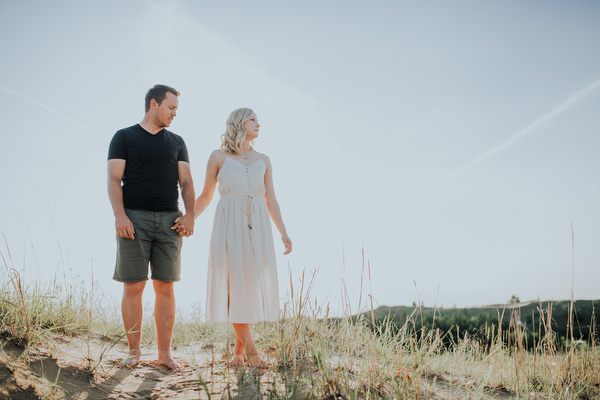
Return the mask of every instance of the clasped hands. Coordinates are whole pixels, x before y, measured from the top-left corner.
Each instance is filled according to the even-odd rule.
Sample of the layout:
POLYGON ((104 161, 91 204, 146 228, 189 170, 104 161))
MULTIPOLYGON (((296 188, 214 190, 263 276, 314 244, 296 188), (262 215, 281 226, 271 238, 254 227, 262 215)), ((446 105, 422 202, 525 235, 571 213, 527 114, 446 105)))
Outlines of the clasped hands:
POLYGON ((176 219, 174 224, 171 229, 176 231, 181 237, 188 237, 193 234, 194 228, 195 218, 187 214, 182 217, 176 219))

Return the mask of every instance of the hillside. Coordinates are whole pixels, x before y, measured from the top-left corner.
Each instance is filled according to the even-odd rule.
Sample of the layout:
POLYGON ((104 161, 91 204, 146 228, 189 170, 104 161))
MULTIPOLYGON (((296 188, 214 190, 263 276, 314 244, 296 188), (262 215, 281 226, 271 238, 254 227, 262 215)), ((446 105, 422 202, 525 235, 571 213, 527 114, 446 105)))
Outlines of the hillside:
MULTIPOLYGON (((523 330, 529 334, 529 339, 539 338, 543 331, 551 330, 561 342, 572 336, 568 334, 569 328, 571 300, 561 301, 539 301, 520 302, 504 305, 492 305, 468 308, 437 308, 413 306, 381 306, 371 312, 367 311, 360 315, 369 322, 374 318, 376 325, 388 324, 399 328, 405 325, 408 319, 413 327, 438 328, 445 332, 459 327, 459 332, 480 333, 494 325, 498 327, 500 320, 505 328, 509 326, 512 319, 521 326, 523 330)), ((592 338, 592 331, 598 337, 598 327, 596 322, 600 316, 600 300, 578 300, 573 302, 573 339, 586 341, 592 338)))

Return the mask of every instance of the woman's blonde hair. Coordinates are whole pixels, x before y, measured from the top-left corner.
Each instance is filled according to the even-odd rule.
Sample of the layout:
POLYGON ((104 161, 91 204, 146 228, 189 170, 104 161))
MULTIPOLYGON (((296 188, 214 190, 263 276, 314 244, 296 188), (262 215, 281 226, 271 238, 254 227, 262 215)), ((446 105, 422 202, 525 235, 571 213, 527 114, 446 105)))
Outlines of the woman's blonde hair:
MULTIPOLYGON (((243 124, 250 118, 254 111, 248 108, 239 108, 230 113, 226 123, 226 131, 221 136, 222 143, 221 148, 224 152, 233 154, 240 153, 243 144, 246 138, 247 133, 243 124)), ((250 147, 252 150, 252 143, 250 143, 250 147)))

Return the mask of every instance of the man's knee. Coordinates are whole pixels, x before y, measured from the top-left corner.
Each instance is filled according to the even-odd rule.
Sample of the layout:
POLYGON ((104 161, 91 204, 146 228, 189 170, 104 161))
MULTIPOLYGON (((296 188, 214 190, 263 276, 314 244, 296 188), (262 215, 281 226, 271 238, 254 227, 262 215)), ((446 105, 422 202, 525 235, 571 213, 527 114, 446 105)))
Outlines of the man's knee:
POLYGON ((173 282, 165 282, 154 280, 153 279, 153 283, 156 297, 157 296, 166 297, 174 297, 174 286, 173 282))
POLYGON ((146 280, 141 282, 129 283, 124 283, 124 289, 123 293, 124 297, 129 298, 137 298, 142 296, 146 284, 146 280))

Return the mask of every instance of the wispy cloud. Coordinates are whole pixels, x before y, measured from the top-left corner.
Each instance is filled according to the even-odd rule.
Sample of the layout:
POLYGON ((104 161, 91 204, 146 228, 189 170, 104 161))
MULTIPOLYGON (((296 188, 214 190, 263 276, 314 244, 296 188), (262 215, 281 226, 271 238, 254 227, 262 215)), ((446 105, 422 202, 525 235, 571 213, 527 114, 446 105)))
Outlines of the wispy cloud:
POLYGON ((62 119, 79 126, 91 132, 95 133, 96 131, 90 127, 83 123, 47 105, 28 96, 10 88, 0 85, 0 89, 18 96, 27 100, 43 108, 57 116, 62 119))
POLYGON ((474 168, 489 159, 508 149, 525 137, 545 126, 549 122, 575 106, 589 97, 600 88, 600 78, 585 87, 567 99, 567 100, 553 108, 552 110, 523 128, 503 142, 493 147, 469 161, 448 175, 443 183, 447 183, 455 179, 459 176, 474 168))
MULTIPOLYGON (((436 113, 449 106, 458 100, 458 96, 455 97, 440 105, 428 111, 420 116, 414 120, 407 123, 398 129, 405 129, 410 126, 415 124, 436 113)), ((396 129, 394 132, 389 134, 382 137, 378 140, 363 148, 361 152, 355 156, 352 160, 357 160, 362 158, 364 154, 372 149, 377 148, 387 142, 390 138, 398 135, 396 129)))

